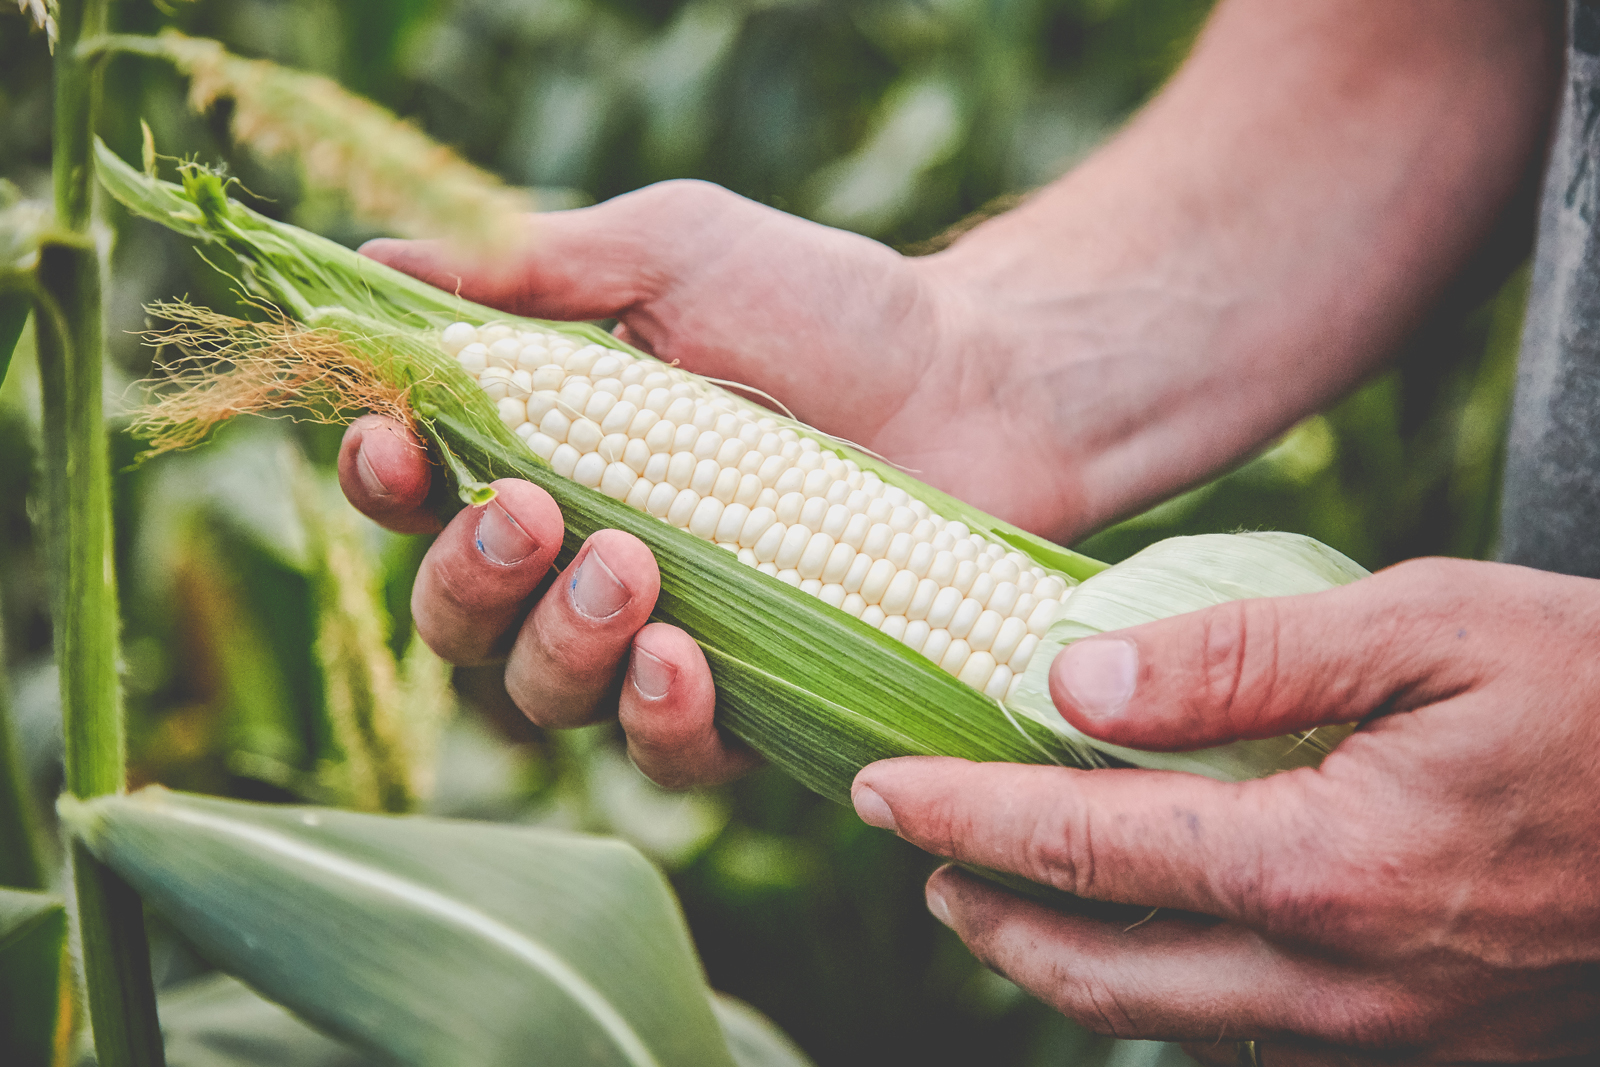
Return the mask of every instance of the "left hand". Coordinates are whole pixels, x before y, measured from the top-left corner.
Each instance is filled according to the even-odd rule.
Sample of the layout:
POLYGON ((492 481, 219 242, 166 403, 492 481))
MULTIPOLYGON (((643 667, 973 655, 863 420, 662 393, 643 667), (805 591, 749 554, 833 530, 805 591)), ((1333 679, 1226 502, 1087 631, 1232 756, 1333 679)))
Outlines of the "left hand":
POLYGON ((1561 1059, 1594 1063, 1600 1036, 1600 582, 1493 564, 1430 560, 1404 564, 1347 587, 1307 596, 1235 602, 1080 642, 1056 659, 1050 681, 1056 705, 1076 727, 1111 742, 1144 749, 1189 749, 1358 720, 1363 724, 1319 766, 1232 785, 1186 774, 1138 770, 1085 771, 916 757, 878 762, 857 775, 853 799, 863 817, 940 856, 1021 875, 1088 898, 1163 908, 1151 920, 1126 929, 1025 901, 947 865, 928 881, 927 903, 988 965, 1098 1033, 1185 1042, 1205 1062, 1235 1062, 1237 1040, 1255 1040, 1262 1064, 1498 1062, 1561 1059))

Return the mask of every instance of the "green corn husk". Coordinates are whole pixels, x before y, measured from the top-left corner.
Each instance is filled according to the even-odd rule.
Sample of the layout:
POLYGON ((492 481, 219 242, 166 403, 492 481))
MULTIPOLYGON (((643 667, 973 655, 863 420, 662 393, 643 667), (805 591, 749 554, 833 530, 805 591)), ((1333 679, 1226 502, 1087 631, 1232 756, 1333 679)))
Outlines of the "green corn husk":
MULTIPOLYGON (((101 146, 98 169, 103 183, 129 209, 238 260, 249 290, 370 362, 389 385, 403 391, 416 424, 435 447, 466 502, 482 503, 496 477, 523 477, 552 493, 567 522, 563 560, 599 528, 620 528, 645 540, 661 563, 662 587, 654 617, 688 630, 704 649, 717 686, 719 723, 817 792, 843 802, 856 771, 877 759, 916 754, 1088 767, 1114 762, 1156 765, 1172 756, 1114 750, 1070 731, 1055 713, 1046 690, 1004 705, 944 673, 933 662, 841 611, 738 562, 731 554, 557 474, 501 423, 493 404, 437 344, 438 330, 453 321, 523 323, 642 356, 595 326, 512 318, 407 277, 322 238, 258 215, 226 198, 223 180, 197 167, 186 167, 181 188, 135 171, 101 146)), ((1139 574, 1122 599, 1151 597, 1147 617, 1162 617, 1200 605, 1195 594, 1171 595, 1152 586, 1145 571, 1170 567, 1204 585, 1210 567, 1231 561, 1212 586, 1228 598, 1322 589, 1359 576, 1361 568, 1308 539, 1282 534, 1271 544, 1315 546, 1296 551, 1259 551, 1260 566, 1251 566, 1252 539, 1220 551, 1212 540, 1188 549, 1184 538, 1113 569, 1002 522, 911 478, 893 467, 798 424, 791 425, 943 515, 1009 545, 1071 584, 1088 579, 1114 604, 1120 573, 1139 574), (1295 555, 1326 565, 1287 567, 1295 555)), ((1191 762, 1223 777, 1248 777, 1315 760, 1319 748, 1294 744, 1196 755, 1191 762)), ((1097 594, 1066 615, 1087 633, 1120 626, 1097 594)))

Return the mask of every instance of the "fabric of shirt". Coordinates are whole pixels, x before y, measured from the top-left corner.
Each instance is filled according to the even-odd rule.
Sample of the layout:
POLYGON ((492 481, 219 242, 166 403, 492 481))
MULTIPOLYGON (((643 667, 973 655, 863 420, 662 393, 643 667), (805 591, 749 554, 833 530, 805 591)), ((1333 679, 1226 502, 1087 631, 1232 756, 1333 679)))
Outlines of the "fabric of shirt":
POLYGON ((1600 4, 1593 0, 1570 0, 1566 65, 1560 110, 1543 187, 1530 297, 1524 326, 1507 453, 1500 522, 1499 559, 1574 576, 1600 577, 1600 4))

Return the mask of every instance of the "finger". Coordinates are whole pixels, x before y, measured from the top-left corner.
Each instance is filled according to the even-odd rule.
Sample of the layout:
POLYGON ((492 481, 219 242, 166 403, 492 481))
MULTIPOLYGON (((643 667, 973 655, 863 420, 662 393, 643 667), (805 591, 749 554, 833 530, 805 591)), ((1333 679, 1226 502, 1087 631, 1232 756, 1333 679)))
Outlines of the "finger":
POLYGON ((559 509, 547 492, 527 482, 505 479, 492 483, 497 496, 485 506, 464 509, 446 526, 426 555, 413 587, 412 610, 419 634, 436 653, 449 662, 462 665, 482 663, 505 655, 508 634, 524 616, 528 601, 553 562, 561 544, 563 527, 559 509))
POLYGON ((1339 868, 1324 853, 1330 847, 1305 793, 1322 785, 1312 772, 1292 772, 1248 783, 1221 783, 1197 775, 1141 770, 1085 770, 906 756, 874 763, 858 773, 852 788, 852 802, 865 821, 891 830, 929 852, 954 860, 1014 874, 1089 899, 1180 909, 1265 927, 1302 918, 1293 905, 1308 891, 1298 880, 1307 869, 1327 875, 1339 868))
POLYGON ((353 422, 344 435, 338 459, 338 476, 343 493, 358 510, 385 527, 399 533, 430 533, 440 529, 438 519, 423 507, 431 481, 431 470, 424 444, 396 421, 375 415, 365 415, 353 422))
POLYGON ((751 750, 725 737, 713 724, 715 693, 709 669, 700 647, 682 629, 654 622, 640 630, 634 640, 627 673, 619 696, 618 715, 628 739, 629 755, 642 772, 667 789, 716 784, 741 775, 760 762, 751 750))
POLYGON ((1269 1039, 1295 1034, 1323 1040, 1350 1036, 1345 1029, 1375 1006, 1395 1007, 1382 999, 1390 990, 1361 991, 1336 968, 1284 952, 1243 926, 1158 914, 1147 921, 1126 926, 1068 914, 1014 895, 948 865, 933 874, 927 885, 928 907, 987 965, 1095 1032, 1133 1039, 1205 1042, 1269 1039), (1332 1001, 1342 1010, 1319 1018, 1313 1012, 1332 1001))
POLYGON ((642 541, 619 530, 601 530, 592 535, 524 622, 507 663, 507 691, 532 720, 546 727, 568 727, 586 724, 614 708, 624 663, 635 634, 647 621, 659 593, 660 575, 654 558, 642 541))
POLYGON ((1050 670, 1051 696, 1066 720, 1092 736, 1132 748, 1162 751, 1194 749, 1241 739, 1263 739, 1309 728, 1359 720, 1380 710, 1404 710, 1469 688, 1484 672, 1476 646, 1492 640, 1493 628, 1483 626, 1484 585, 1495 565, 1431 560, 1393 569, 1338 589, 1301 596, 1236 601, 1078 642, 1059 655, 1050 670))
POLYGON ((668 282, 685 247, 710 230, 718 216, 730 211, 764 210, 705 182, 666 182, 630 193, 591 207, 527 216, 519 251, 509 260, 466 262, 439 241, 371 240, 360 252, 387 265, 470 300, 521 314, 568 320, 613 317, 651 301, 668 282))

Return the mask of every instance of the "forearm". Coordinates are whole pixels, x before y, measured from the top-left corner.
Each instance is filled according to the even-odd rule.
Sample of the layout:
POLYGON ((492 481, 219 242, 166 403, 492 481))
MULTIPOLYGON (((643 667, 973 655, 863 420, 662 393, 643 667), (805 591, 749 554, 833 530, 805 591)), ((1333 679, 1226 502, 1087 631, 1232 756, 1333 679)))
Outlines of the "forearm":
POLYGON ((1050 405, 1046 460, 1080 464, 1082 513, 1061 518, 1060 529, 1077 533, 1200 479, 1251 453, 1299 418, 1331 401, 1369 373, 1421 319, 1494 225, 1543 143, 1559 71, 1559 25, 1545 2, 1331 0, 1287 5, 1274 0, 1223 0, 1185 67, 1124 132, 1080 167, 1015 210, 978 228, 923 267, 952 292, 983 307, 1029 370, 1016 381, 1020 400, 1050 405))

